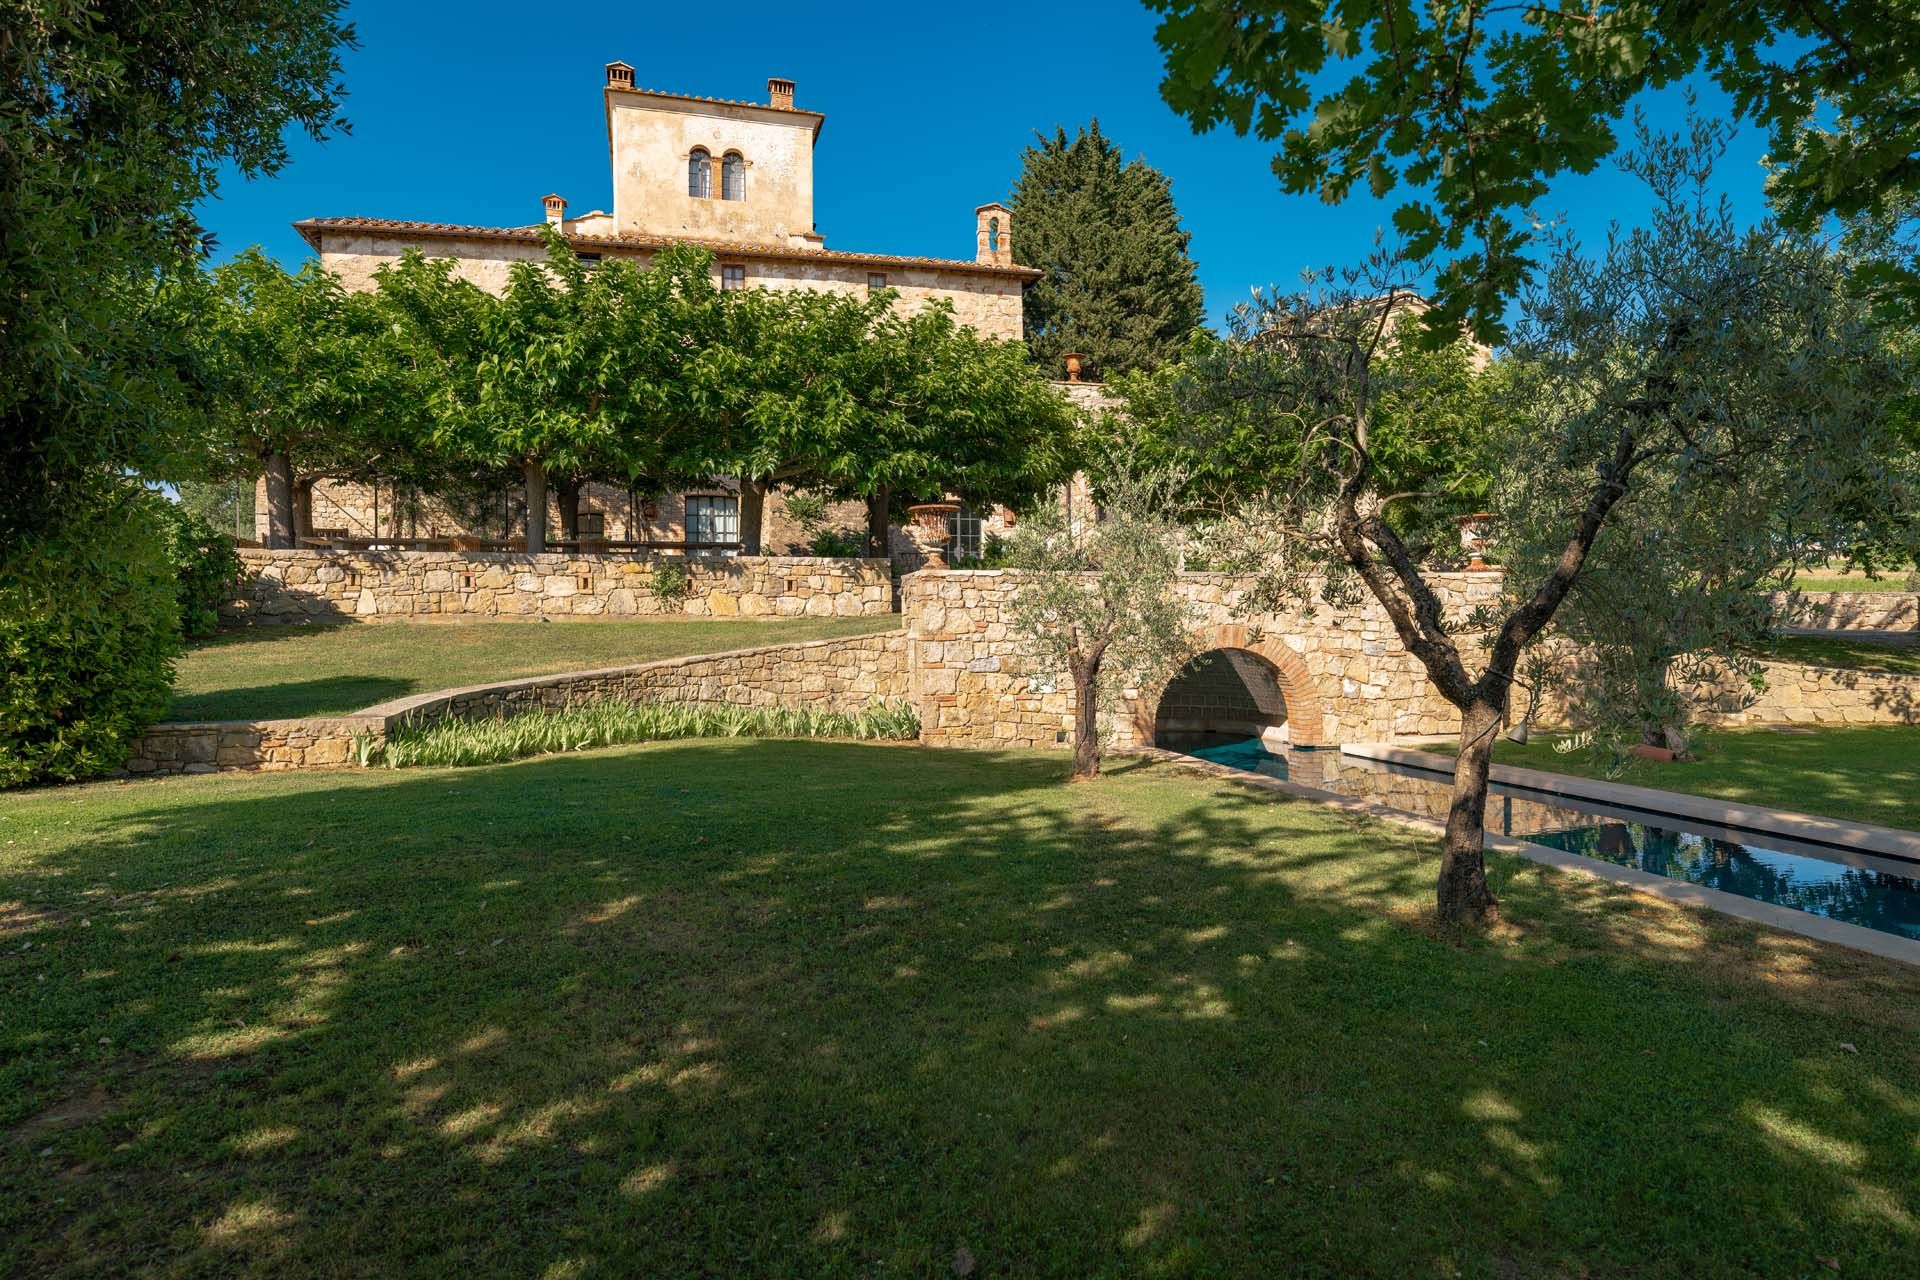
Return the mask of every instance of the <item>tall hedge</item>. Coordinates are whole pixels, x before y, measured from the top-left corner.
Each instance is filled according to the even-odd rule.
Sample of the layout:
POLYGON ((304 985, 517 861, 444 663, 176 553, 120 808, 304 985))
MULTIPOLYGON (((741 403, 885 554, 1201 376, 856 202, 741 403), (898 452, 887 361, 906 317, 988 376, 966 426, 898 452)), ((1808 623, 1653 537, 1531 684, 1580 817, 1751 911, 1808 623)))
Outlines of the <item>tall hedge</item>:
POLYGON ((165 712, 181 633, 177 578, 156 496, 130 485, 110 485, 70 508, 56 528, 29 536, 0 554, 0 786, 81 779, 112 772, 124 762, 130 741, 165 712))

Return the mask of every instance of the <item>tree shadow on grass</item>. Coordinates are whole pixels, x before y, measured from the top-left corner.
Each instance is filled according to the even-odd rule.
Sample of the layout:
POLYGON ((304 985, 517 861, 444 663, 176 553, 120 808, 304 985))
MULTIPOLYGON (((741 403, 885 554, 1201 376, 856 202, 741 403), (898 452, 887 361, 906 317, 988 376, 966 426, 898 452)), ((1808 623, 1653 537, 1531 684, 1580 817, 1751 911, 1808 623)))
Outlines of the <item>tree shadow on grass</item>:
POLYGON ((380 675, 343 675, 176 695, 168 708, 168 721, 260 720, 343 715, 418 691, 420 681, 380 675))
MULTIPOLYGON (((554 1274, 948 1273, 963 1249, 985 1274, 1806 1273, 1833 1256, 1848 1275, 1891 1273, 1914 1246, 1916 981, 1907 971, 1504 860, 1495 869, 1514 927, 1490 938, 1450 936, 1423 915, 1435 868, 1428 844, 1399 830, 1137 764, 1093 785, 1063 786, 1058 758, 827 743, 696 742, 459 771, 193 782, 61 793, 103 811, 0 876, 1 1140, 0 1270, 554 1274)), ((45 839, 76 814, 50 796, 3 833, 45 839)))

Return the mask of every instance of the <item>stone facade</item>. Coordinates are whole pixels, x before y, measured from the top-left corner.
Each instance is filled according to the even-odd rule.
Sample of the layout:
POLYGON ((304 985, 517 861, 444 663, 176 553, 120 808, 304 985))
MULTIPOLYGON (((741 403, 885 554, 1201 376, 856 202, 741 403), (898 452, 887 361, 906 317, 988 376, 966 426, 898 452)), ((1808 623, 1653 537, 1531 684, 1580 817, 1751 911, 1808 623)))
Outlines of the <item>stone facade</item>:
POLYGON ((722 617, 871 616, 893 610, 890 567, 884 560, 777 557, 657 557, 611 554, 541 554, 467 552, 280 550, 243 549, 240 554, 250 576, 239 599, 222 611, 226 621, 263 624, 353 620, 394 620, 432 617, 567 618, 663 616, 722 617), (665 566, 685 566, 690 586, 684 595, 663 598, 655 592, 656 573, 665 566))
MULTIPOLYGON (((1456 732, 1458 713, 1432 688, 1419 662, 1403 649, 1383 611, 1372 600, 1340 613, 1321 607, 1243 621, 1235 612, 1245 587, 1224 575, 1182 574, 1180 589, 1193 608, 1195 650, 1245 649, 1267 660, 1287 707, 1290 739, 1295 745, 1314 746, 1456 732)), ((913 574, 903 581, 902 608, 907 624, 912 695, 921 717, 923 742, 940 746, 1052 746, 1069 740, 1073 723, 1069 683, 1064 672, 1038 669, 1030 649, 1011 628, 1011 606, 1020 578, 1013 570, 913 574)), ((1498 598, 1502 576, 1494 572, 1434 575, 1434 584, 1452 615, 1498 598)), ((1133 695, 1109 723, 1109 739, 1117 746, 1151 745, 1159 690, 1133 695)))
POLYGON ((360 745, 380 743, 401 722, 497 716, 599 700, 658 701, 721 706, 801 706, 855 714, 877 701, 898 701, 907 697, 906 640, 901 631, 873 635, 780 645, 616 668, 545 676, 413 696, 382 704, 351 716, 253 722, 205 722, 156 725, 134 743, 124 770, 130 776, 223 772, 261 772, 357 765, 360 745))
POLYGON ((1920 631, 1920 595, 1890 592, 1801 592, 1801 609, 1793 611, 1789 598, 1783 595, 1772 596, 1775 608, 1786 612, 1794 628, 1812 631, 1920 631))

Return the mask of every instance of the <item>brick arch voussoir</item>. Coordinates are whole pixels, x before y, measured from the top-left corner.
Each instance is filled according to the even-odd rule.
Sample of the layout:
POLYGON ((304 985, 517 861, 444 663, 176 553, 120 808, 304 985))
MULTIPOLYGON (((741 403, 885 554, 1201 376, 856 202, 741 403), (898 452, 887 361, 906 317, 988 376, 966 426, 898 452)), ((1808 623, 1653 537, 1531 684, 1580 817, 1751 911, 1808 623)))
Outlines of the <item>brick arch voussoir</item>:
MULTIPOLYGON (((1296 653, 1278 636, 1255 634, 1242 624, 1221 624, 1200 629, 1191 636, 1196 653, 1219 649, 1237 649, 1251 652, 1266 660, 1275 670, 1276 681, 1287 706, 1289 740, 1294 746, 1313 747, 1326 745, 1324 707, 1311 674, 1296 653)), ((1152 744, 1161 690, 1153 690, 1150 696, 1140 696, 1135 705, 1135 731, 1142 744, 1152 744)))

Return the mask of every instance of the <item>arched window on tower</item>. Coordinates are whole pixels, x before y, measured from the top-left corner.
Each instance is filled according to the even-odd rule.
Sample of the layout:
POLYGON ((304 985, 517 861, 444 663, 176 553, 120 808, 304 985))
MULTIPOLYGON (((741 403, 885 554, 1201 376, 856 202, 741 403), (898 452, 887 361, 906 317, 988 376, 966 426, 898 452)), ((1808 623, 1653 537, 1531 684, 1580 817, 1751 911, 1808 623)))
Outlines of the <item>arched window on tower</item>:
POLYGON ((687 181, 689 196, 696 198, 711 198, 711 159, 709 154, 704 148, 696 148, 689 155, 687 181))
POLYGON ((995 253, 999 252, 1000 236, 1000 221, 998 217, 991 217, 988 222, 988 246, 989 252, 995 253))
POLYGON ((729 152, 724 156, 722 164, 722 199, 730 201, 744 200, 744 159, 738 152, 729 152))

